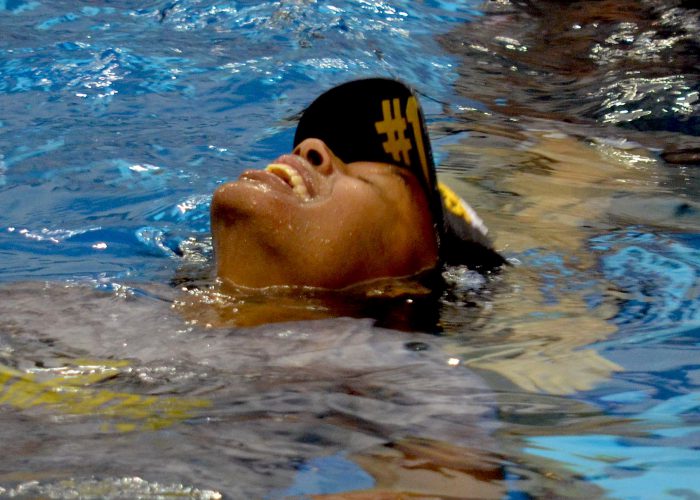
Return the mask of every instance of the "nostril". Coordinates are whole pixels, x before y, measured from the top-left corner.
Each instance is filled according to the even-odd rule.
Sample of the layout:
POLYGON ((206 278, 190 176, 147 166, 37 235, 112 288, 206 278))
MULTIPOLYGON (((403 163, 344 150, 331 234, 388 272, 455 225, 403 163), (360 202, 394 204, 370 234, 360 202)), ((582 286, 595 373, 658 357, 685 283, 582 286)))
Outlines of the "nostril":
POLYGON ((307 152, 307 159, 312 166, 316 167, 320 167, 323 163, 324 159, 322 154, 316 150, 312 149, 307 152))

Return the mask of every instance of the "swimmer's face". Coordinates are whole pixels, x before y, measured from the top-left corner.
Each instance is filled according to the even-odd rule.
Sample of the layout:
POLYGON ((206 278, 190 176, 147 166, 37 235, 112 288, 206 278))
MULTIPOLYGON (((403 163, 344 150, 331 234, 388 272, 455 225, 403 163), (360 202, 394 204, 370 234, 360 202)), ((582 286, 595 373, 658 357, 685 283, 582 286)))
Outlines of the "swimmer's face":
POLYGON ((418 181, 409 171, 389 164, 370 162, 343 163, 319 139, 305 139, 291 154, 280 157, 264 170, 245 171, 237 181, 223 185, 214 193, 211 211, 212 229, 218 277, 236 285, 258 288, 277 285, 308 286, 337 289, 377 278, 408 276, 436 266, 437 244, 428 201, 418 181))

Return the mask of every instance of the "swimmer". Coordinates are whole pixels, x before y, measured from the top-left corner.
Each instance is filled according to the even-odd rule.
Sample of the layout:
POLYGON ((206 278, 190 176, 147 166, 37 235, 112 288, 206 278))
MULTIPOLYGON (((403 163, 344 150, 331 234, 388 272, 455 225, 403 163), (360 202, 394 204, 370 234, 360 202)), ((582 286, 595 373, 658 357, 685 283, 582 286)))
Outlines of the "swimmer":
POLYGON ((261 170, 249 170, 242 173, 237 181, 224 184, 214 192, 211 209, 211 223, 217 275, 222 281, 239 287, 302 286, 327 289, 340 289, 382 278, 401 278, 437 270, 444 264, 463 264, 480 269, 490 269, 504 264, 503 258, 492 249, 483 224, 470 207, 447 187, 437 182, 428 135, 418 100, 412 90, 400 82, 384 79, 367 79, 346 83, 323 94, 304 111, 297 128, 292 153, 281 156, 261 170))

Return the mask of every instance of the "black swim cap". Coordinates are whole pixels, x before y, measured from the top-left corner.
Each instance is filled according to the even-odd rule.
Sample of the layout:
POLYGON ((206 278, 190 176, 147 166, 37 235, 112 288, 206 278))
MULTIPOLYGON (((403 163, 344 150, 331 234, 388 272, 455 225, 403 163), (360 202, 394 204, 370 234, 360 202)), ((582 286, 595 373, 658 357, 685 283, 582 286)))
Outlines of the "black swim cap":
POLYGON ((320 139, 344 162, 368 161, 392 164, 410 170, 420 182, 430 201, 442 261, 446 263, 465 264, 472 267, 491 268, 504 264, 504 259, 493 250, 486 234, 486 228, 470 206, 446 186, 437 182, 434 162, 429 138, 420 104, 413 90, 399 81, 379 78, 350 81, 321 94, 304 112, 298 124, 294 140, 294 147, 304 140, 310 138, 320 139))

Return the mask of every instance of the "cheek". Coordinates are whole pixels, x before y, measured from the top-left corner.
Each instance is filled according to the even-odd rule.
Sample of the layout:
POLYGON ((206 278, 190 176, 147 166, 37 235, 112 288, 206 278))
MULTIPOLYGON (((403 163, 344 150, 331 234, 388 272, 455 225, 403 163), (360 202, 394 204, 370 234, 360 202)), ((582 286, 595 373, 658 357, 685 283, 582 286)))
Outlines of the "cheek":
POLYGON ((400 193, 391 197, 385 195, 373 187, 363 184, 350 184, 334 191, 332 199, 317 216, 308 220, 317 220, 320 224, 311 230, 317 229, 337 251, 344 251, 349 259, 367 259, 380 260, 388 256, 392 258, 398 252, 406 252, 414 245, 415 229, 420 217, 416 212, 415 206, 409 199, 407 194, 400 193))
POLYGON ((360 233, 381 233, 384 228, 390 226, 390 221, 397 215, 394 205, 379 195, 375 189, 368 185, 355 183, 336 189, 323 215, 326 224, 337 229, 343 228, 345 232, 360 233))

